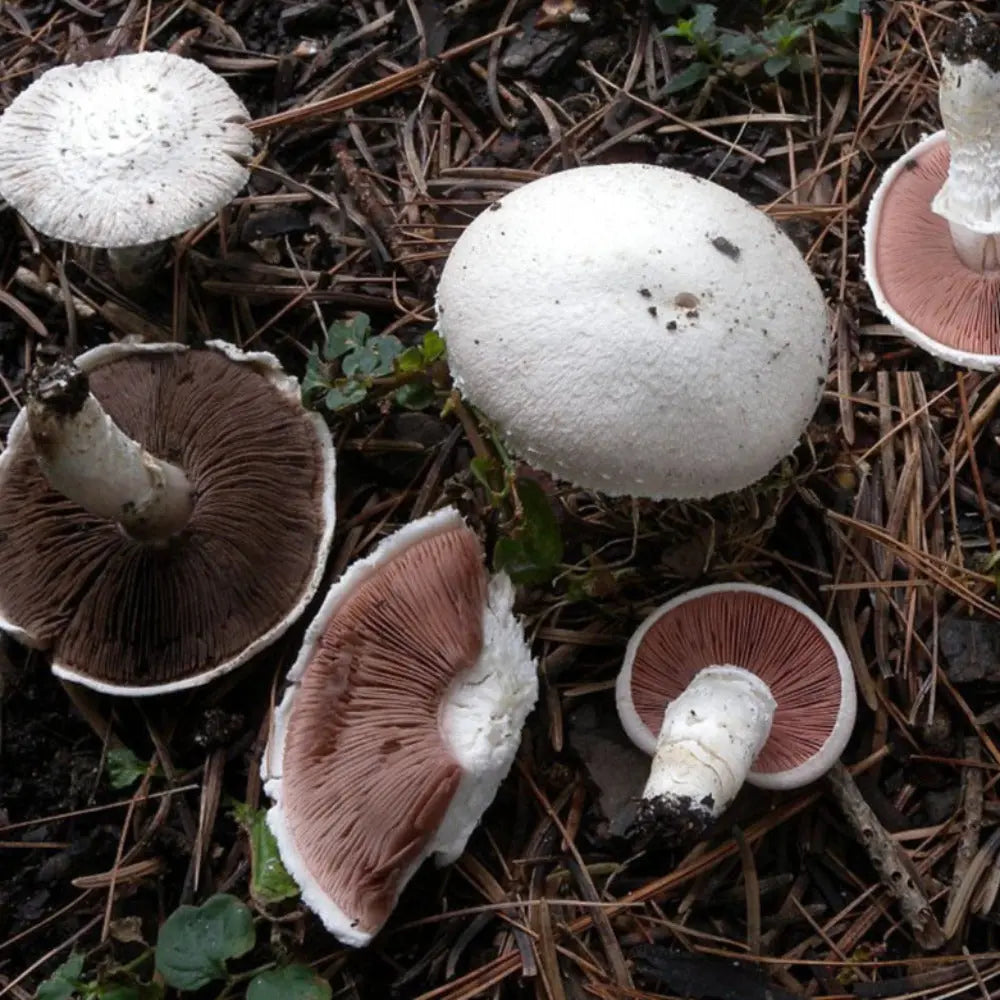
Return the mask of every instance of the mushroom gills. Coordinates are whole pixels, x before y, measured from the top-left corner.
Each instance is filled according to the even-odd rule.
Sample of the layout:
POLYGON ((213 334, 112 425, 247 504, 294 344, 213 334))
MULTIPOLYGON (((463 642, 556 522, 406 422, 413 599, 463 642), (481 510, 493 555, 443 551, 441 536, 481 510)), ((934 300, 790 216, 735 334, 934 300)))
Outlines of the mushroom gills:
POLYGON ((412 522, 382 541, 369 556, 353 564, 332 588, 308 632, 275 716, 262 765, 266 793, 274 800, 267 817, 286 868, 301 888, 303 901, 338 939, 354 948, 366 945, 390 916, 403 889, 423 861, 433 855, 439 864, 452 863, 460 854, 513 763, 524 723, 537 698, 537 672, 520 623, 513 612, 514 589, 506 575, 488 576, 479 537, 451 507, 412 522))
POLYGON ((686 689, 666 706, 650 771, 634 821, 634 835, 643 840, 677 842, 700 836, 736 796, 770 733, 777 704, 767 684, 753 673, 735 665, 708 666, 697 673, 686 689))

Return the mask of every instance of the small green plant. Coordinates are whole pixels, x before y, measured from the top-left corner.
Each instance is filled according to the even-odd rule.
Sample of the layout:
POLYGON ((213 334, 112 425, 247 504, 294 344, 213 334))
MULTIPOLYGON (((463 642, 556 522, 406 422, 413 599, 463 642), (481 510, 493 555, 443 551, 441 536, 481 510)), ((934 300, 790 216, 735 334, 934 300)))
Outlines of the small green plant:
POLYGON ((179 990, 195 991, 214 981, 228 979, 227 960, 242 956, 252 949, 256 941, 251 910, 237 898, 227 894, 216 894, 200 906, 182 905, 170 915, 160 929, 155 958, 155 967, 167 984, 179 990))
POLYGON ((860 0, 794 0, 776 4, 762 1, 762 26, 757 30, 745 29, 741 31, 716 24, 719 8, 713 3, 691 3, 687 0, 655 0, 660 13, 676 18, 675 23, 664 30, 666 35, 677 39, 691 49, 692 62, 668 82, 667 93, 677 93, 696 85, 714 74, 730 74, 743 77, 759 67, 769 77, 776 77, 785 71, 798 72, 811 68, 811 56, 802 48, 810 30, 824 29, 832 33, 847 35, 858 28, 860 0))
POLYGON ((220 996, 232 997, 243 983, 248 983, 245 1000, 331 1000, 331 986, 305 966, 297 964, 278 966, 274 962, 243 972, 233 972, 228 963, 247 955, 257 943, 252 910, 235 896, 219 893, 199 906, 184 905, 175 910, 162 925, 156 947, 147 950, 127 966, 110 968, 103 966, 95 977, 83 976, 86 955, 75 952, 40 985, 35 1000, 162 1000, 164 991, 158 980, 145 981, 137 977, 135 970, 151 961, 164 984, 181 992, 192 992, 216 982, 225 983, 220 996))
POLYGON ((244 803, 236 803, 233 809, 234 818, 248 834, 251 856, 251 868, 250 887, 251 896, 257 903, 266 906, 299 896, 299 888, 287 871, 281 861, 276 841, 266 821, 266 809, 254 810, 244 803))
POLYGON ((302 386, 303 399, 307 405, 335 412, 360 404, 376 389, 391 394, 398 405, 411 409, 423 409, 435 400, 435 391, 429 373, 431 366, 444 356, 444 340, 434 331, 428 331, 417 345, 407 347, 392 334, 372 334, 369 316, 360 312, 349 320, 334 322, 328 327, 323 345, 310 351, 302 386))
POLYGON ((105 768, 109 784, 116 790, 121 790, 131 786, 146 774, 148 765, 137 757, 135 753, 127 747, 119 746, 109 750, 106 757, 105 768))
POLYGON ((498 539, 494 547, 493 564, 496 570, 506 572, 513 582, 528 584, 546 583, 553 577, 563 559, 563 543, 559 526, 546 495, 538 483, 526 478, 517 478, 512 486, 516 493, 514 522, 507 536, 498 539))
POLYGON ((494 570, 506 572, 515 584, 543 584, 554 578, 563 558, 564 546, 559 526, 546 494, 535 480, 515 474, 513 463, 500 442, 494 438, 498 458, 477 457, 469 464, 472 475, 486 488, 490 506, 504 512, 504 533, 495 543, 492 562, 494 570))

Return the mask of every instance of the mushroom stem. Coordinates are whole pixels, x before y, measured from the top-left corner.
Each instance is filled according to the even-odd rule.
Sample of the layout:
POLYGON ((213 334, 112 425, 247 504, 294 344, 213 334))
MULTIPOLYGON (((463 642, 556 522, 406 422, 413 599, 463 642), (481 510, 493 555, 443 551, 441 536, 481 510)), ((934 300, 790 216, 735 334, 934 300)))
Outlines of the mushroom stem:
POLYGON ((636 816, 636 825, 641 832, 674 839, 698 836, 729 805, 743 784, 752 765, 770 734, 776 703, 767 685, 752 672, 733 665, 710 666, 698 672, 684 691, 666 707, 650 772, 636 816))
POLYGON ((154 457, 118 427, 90 391, 87 375, 70 362, 62 362, 33 372, 29 382, 27 410, 28 424, 39 465, 53 488, 94 515, 117 522, 128 535, 145 542, 164 541, 185 527, 193 508, 193 489, 182 469, 154 457))
POLYGON ((153 243, 107 249, 108 262, 115 279, 124 291, 138 291, 149 285, 155 270, 163 263, 170 241, 159 241, 153 243))
POLYGON ((1000 232, 1000 68, 997 64, 999 33, 995 27, 964 14, 949 38, 943 55, 939 97, 940 109, 950 151, 948 177, 932 203, 933 211, 948 221, 957 253, 966 266, 980 272, 1000 269, 997 237, 1000 232))

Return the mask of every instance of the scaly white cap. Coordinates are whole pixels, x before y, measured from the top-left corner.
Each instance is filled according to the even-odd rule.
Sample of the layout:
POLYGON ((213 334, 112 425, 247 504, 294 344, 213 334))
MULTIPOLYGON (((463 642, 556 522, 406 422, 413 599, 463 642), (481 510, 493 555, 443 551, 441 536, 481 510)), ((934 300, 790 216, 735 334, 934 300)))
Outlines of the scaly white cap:
POLYGON ((538 179, 503 197, 470 224, 450 252, 437 292, 439 328, 446 341, 452 374, 460 391, 498 425, 513 450, 528 462, 577 485, 610 494, 662 498, 702 498, 740 489, 762 477, 795 446, 820 401, 828 364, 828 321, 823 295, 797 248, 769 217, 739 196, 715 184, 669 168, 634 163, 575 168, 538 179))
POLYGON ((204 222, 233 198, 247 180, 252 143, 248 111, 226 81, 197 61, 155 51, 51 68, 16 98, 0 118, 0 193, 32 226, 48 236, 80 245, 111 248, 141 245, 166 239, 204 222))

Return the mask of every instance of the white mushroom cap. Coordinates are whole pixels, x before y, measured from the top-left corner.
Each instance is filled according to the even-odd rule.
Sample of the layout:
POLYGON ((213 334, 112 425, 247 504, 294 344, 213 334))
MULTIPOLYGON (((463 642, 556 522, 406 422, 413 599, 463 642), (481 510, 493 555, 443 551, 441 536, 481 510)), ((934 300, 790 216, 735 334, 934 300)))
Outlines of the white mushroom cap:
POLYGON ((439 323, 457 388, 501 428, 511 448, 527 461, 576 484, 615 495, 699 499, 738 489, 760 478, 793 449, 819 403, 828 366, 828 324, 823 295, 796 247, 763 212, 716 184, 668 168, 636 164, 579 167, 536 180, 505 196, 474 220, 457 241, 444 268, 437 295, 439 323))
POLYGON ((225 81, 201 63, 163 52, 128 55, 50 69, 16 98, 0 118, 0 193, 32 226, 48 236, 86 246, 114 248, 157 242, 203 223, 233 198, 247 180, 253 136, 244 123, 250 118, 246 108, 225 81))

